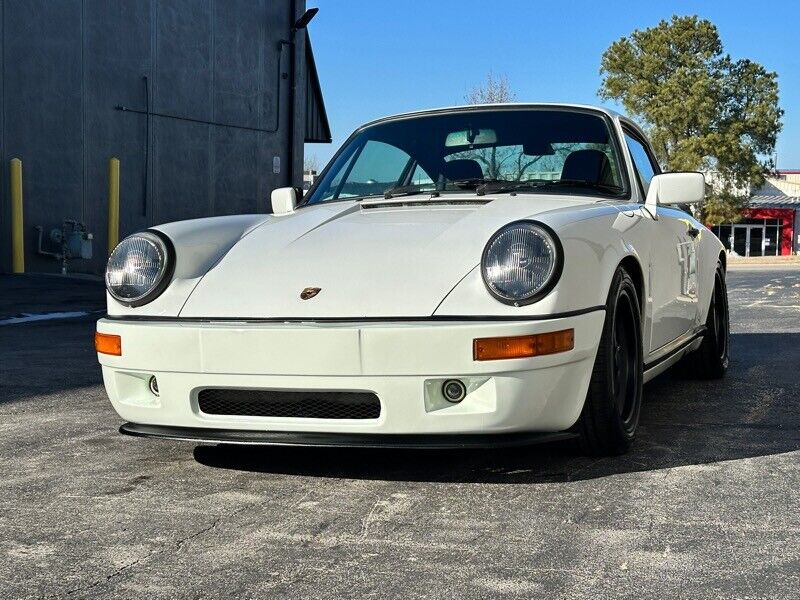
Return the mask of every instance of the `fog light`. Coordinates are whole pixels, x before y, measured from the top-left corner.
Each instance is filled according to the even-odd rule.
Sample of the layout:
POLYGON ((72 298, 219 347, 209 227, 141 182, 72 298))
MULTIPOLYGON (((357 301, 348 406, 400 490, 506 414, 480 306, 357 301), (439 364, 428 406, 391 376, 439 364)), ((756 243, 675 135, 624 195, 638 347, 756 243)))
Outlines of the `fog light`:
POLYGON ((150 391, 156 396, 159 396, 159 392, 157 380, 155 376, 151 376, 148 383, 150 391))
POLYGON ((446 400, 453 403, 457 403, 463 400, 466 395, 466 387, 464 383, 459 380, 451 379, 444 382, 442 386, 442 393, 446 400))

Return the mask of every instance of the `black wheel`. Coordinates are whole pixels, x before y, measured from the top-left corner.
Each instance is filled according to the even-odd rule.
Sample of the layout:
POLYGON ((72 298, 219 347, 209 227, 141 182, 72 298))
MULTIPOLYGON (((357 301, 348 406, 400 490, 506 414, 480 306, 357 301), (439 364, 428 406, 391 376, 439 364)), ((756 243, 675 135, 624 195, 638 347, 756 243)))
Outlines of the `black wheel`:
POLYGON ((676 374, 683 376, 700 379, 715 379, 723 377, 729 364, 729 318, 727 292, 725 273, 720 263, 718 262, 715 275, 715 284, 706 321, 706 330, 700 347, 695 351, 685 356, 676 366, 676 374))
POLYGON ((606 317, 585 404, 577 425, 582 451, 597 455, 614 455, 623 453, 628 450, 634 440, 641 408, 643 377, 643 354, 641 336, 641 314, 639 301, 635 286, 629 274, 621 266, 615 273, 606 305, 606 317))

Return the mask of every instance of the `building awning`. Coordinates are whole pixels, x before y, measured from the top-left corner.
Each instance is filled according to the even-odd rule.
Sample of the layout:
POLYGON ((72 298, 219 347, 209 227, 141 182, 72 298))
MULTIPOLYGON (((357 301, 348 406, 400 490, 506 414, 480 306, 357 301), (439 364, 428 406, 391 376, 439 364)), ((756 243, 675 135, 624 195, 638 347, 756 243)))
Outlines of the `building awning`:
POLYGON ((332 143, 332 138, 321 89, 308 30, 305 30, 305 46, 306 100, 305 143, 332 143))
POLYGON ((787 208, 800 209, 800 196, 791 196, 779 194, 773 195, 753 195, 748 201, 747 208, 787 208))

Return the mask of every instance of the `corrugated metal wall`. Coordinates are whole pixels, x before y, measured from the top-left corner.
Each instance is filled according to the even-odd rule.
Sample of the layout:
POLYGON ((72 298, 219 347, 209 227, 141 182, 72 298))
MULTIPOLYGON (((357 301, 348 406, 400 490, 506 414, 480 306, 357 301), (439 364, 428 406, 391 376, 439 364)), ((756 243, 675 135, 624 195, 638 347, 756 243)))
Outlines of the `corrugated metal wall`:
MULTIPOLYGON (((278 80, 279 40, 289 37, 291 0, 143 0, 119 2, 104 0, 0 0, 2 27, 0 95, 2 169, 0 215, 0 271, 10 270, 8 160, 14 156, 23 160, 25 207, 26 265, 27 271, 59 271, 58 261, 35 255, 35 225, 43 225, 46 232, 67 217, 85 221, 95 236, 95 260, 73 262, 75 270, 100 272, 104 266, 106 242, 106 172, 108 159, 114 155, 121 159, 121 236, 161 222, 211 215, 267 211, 269 191, 287 183, 291 156, 302 158, 306 75, 302 67, 304 37, 299 35, 296 61, 298 84, 293 153, 289 148, 289 84, 278 80), (232 126, 222 126, 115 110, 119 105, 143 111, 149 103, 150 111, 232 126), (281 173, 273 174, 274 156, 281 157, 281 173), (276 122, 279 88, 281 113, 276 122)), ((289 51, 283 50, 283 72, 289 69, 289 51)), ((304 1, 296 1, 296 14, 302 14, 304 1)), ((301 172, 298 167, 294 183, 300 186, 301 172)))

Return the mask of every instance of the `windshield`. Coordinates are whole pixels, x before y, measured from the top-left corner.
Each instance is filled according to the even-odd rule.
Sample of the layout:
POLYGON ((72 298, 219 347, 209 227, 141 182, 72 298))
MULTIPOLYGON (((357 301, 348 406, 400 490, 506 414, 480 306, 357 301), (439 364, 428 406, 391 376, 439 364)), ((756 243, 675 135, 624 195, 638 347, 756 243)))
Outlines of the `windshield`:
POLYGON ((618 197, 628 194, 626 184, 621 174, 619 155, 606 119, 597 114, 563 109, 494 109, 456 112, 389 121, 366 128, 354 135, 334 159, 302 204, 310 204, 347 199, 432 192, 441 193, 470 190, 483 193, 534 189, 538 192, 582 194, 618 197))

